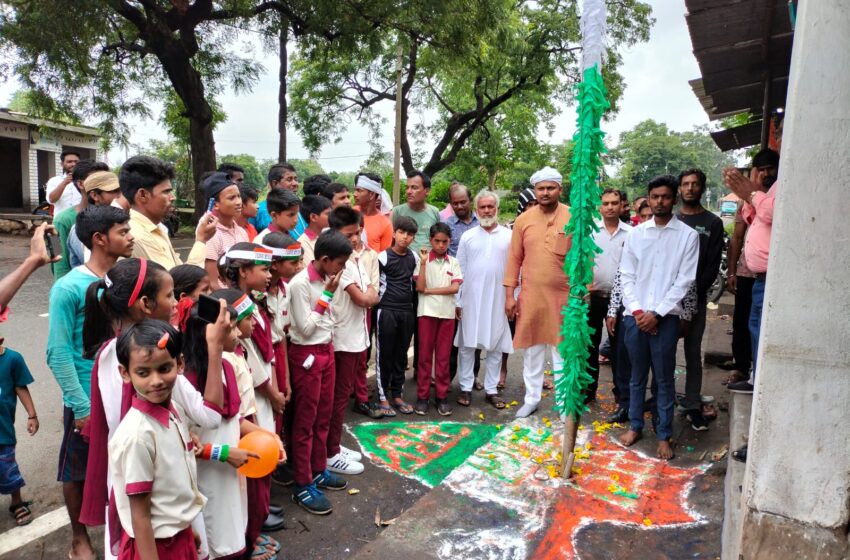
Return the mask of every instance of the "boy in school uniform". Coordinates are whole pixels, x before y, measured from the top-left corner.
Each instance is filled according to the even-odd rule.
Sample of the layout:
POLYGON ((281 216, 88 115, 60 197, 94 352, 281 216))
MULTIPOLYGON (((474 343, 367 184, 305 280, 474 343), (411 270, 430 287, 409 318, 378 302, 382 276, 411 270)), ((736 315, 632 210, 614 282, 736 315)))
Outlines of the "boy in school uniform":
POLYGON ((429 235, 431 250, 420 248, 418 273, 416 277, 416 289, 419 294, 417 314, 418 318, 419 348, 417 370, 417 401, 414 411, 420 416, 428 413, 432 370, 435 363, 434 374, 436 385, 436 401, 438 413, 444 417, 453 412, 446 399, 450 383, 449 362, 453 340, 456 308, 455 297, 463 280, 460 266, 456 258, 447 254, 451 238, 451 229, 447 223, 439 222, 430 227, 429 235))
MULTIPOLYGON (((355 378, 366 375, 366 349, 369 344, 367 318, 370 308, 378 303, 378 293, 370 284, 368 275, 356 252, 352 252, 343 271, 338 289, 334 297, 334 324, 333 335, 335 368, 334 403, 327 443, 328 469, 339 474, 361 474, 364 469, 361 454, 340 445, 345 410, 354 387, 355 378)), ((329 225, 332 230, 341 232, 353 245, 359 241, 361 232, 361 214, 348 206, 334 208, 329 216, 329 225)))
POLYGON ((314 251, 316 240, 320 233, 328 227, 328 215, 331 209, 331 201, 320 195, 306 195, 301 203, 300 212, 302 217, 308 224, 304 232, 297 240, 302 247, 303 251, 303 261, 305 266, 314 259, 314 251))
POLYGON ((272 189, 268 194, 265 203, 271 218, 271 222, 268 227, 262 230, 254 240, 255 243, 262 244, 264 238, 267 234, 275 232, 288 234, 295 239, 298 237, 293 233, 297 226, 299 218, 300 201, 294 193, 288 190, 282 189, 272 189))
POLYGON ((314 260, 310 263, 290 281, 290 345, 288 354, 294 414, 291 431, 293 472, 295 483, 292 500, 312 514, 323 515, 332 513, 332 505, 320 489, 341 490, 347 487, 347 481, 327 470, 327 441, 334 399, 335 366, 332 340, 334 321, 332 307, 334 298, 345 264, 353 251, 350 242, 339 231, 326 231, 316 238, 314 260))
MULTIPOLYGON (((352 258, 357 259, 367 274, 369 284, 378 295, 380 287, 380 276, 378 260, 379 254, 369 246, 368 242, 362 237, 365 232, 365 217, 361 211, 361 236, 355 240, 353 244, 354 250, 352 258)), ((354 400, 353 411, 376 420, 382 418, 383 414, 377 405, 369 401, 367 378, 367 369, 364 368, 362 372, 356 375, 354 381, 354 400)), ((373 306, 367 313, 368 338, 369 342, 365 354, 365 362, 367 365, 371 357, 373 333, 375 329, 377 308, 373 306)), ((390 234, 392 230, 390 225, 390 234)))
POLYGON ((419 262, 419 256, 409 249, 418 229, 415 221, 406 215, 394 218, 394 244, 379 255, 380 284, 380 302, 378 306, 376 338, 377 342, 377 372, 380 409, 384 416, 395 417, 397 410, 403 414, 413 414, 413 408, 403 400, 402 395, 407 356, 416 321, 415 292, 413 277, 419 262))

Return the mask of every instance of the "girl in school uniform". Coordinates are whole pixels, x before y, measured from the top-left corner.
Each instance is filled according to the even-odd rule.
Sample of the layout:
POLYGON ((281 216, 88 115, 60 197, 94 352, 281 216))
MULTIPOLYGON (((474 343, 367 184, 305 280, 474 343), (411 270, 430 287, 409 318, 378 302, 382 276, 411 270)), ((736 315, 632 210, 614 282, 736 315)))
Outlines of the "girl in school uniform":
MULTIPOLYGON (((120 537, 118 518, 106 515, 110 495, 112 478, 107 457, 107 446, 125 413, 129 410, 132 400, 132 386, 124 384, 120 375, 116 346, 118 336, 129 327, 145 319, 170 320, 175 310, 172 278, 162 266, 144 259, 130 258, 116 263, 103 278, 90 286, 86 297, 83 339, 85 356, 96 359, 91 378, 91 416, 82 434, 89 439, 89 452, 80 521, 87 526, 106 525, 104 551, 106 558, 114 558, 117 554, 120 537)), ((178 402, 192 421, 199 425, 215 428, 222 419, 216 409, 222 406, 222 390, 220 376, 210 380, 202 397, 183 376, 178 376, 172 391, 172 401, 178 402)), ((203 537, 203 518, 199 516, 196 522, 196 531, 203 537)), ((207 556, 205 538, 202 542, 203 559, 207 556)))

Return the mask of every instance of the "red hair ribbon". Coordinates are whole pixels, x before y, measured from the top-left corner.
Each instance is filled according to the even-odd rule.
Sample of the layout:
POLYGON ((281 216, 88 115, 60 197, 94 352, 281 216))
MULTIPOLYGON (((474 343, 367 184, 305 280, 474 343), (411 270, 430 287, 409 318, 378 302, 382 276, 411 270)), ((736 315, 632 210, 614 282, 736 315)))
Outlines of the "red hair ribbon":
POLYGON ((128 308, 132 306, 137 300, 140 292, 145 280, 147 268, 147 260, 143 258, 140 258, 140 268, 139 272, 134 288, 128 301, 128 308))
POLYGON ((168 332, 164 332, 162 336, 157 343, 156 347, 162 350, 165 349, 168 343, 170 336, 168 332))

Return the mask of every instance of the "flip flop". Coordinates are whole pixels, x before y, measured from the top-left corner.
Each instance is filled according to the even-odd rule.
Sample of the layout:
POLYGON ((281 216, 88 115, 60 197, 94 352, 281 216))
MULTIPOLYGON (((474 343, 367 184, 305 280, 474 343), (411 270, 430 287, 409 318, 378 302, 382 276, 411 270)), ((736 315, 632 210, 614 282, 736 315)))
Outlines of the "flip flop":
POLYGON ((487 394, 484 399, 491 404, 495 408, 501 410, 505 408, 507 404, 503 398, 497 394, 487 394))
POLYGON ((401 413, 407 415, 413 414, 414 408, 409 404, 405 402, 399 403, 391 402, 391 406, 401 413))
POLYGON ((397 415, 396 410, 390 405, 379 405, 378 408, 382 413, 384 417, 396 417, 397 415))
POLYGON ((30 501, 25 501, 9 506, 9 510, 10 516, 14 519, 17 526, 25 526, 32 522, 34 519, 32 512, 29 507, 33 503, 30 501))

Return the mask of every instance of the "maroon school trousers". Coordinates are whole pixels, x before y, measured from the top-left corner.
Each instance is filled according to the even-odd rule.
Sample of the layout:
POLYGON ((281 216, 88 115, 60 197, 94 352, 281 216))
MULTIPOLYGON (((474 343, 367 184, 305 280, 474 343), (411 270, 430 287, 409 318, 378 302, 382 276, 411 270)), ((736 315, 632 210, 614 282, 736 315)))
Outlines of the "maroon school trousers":
POLYGON ((362 371, 357 371, 354 378, 354 398, 357 403, 369 403, 367 380, 367 366, 370 354, 372 335, 372 320, 375 309, 369 309, 366 315, 367 327, 369 335, 370 346, 364 352, 364 362, 362 371))
MULTIPOLYGON (((285 388, 286 380, 287 352, 286 347, 287 345, 286 338, 273 345, 275 361, 274 370, 279 391, 283 393, 285 388)), ((275 414, 276 433, 283 439, 284 437, 284 414, 275 414)))
POLYGON ((295 484, 301 486, 311 484, 315 473, 325 471, 327 463, 327 439, 333 410, 335 375, 333 344, 301 345, 292 343, 289 348, 290 378, 293 392, 292 405, 294 415, 291 428, 291 438, 292 460, 295 484), (303 367, 304 362, 312 354, 315 360, 308 370, 303 367))
POLYGON ((354 386, 355 378, 361 375, 365 378, 366 364, 366 354, 365 350, 358 352, 335 352, 334 356, 336 376, 334 390, 333 410, 327 440, 327 456, 332 457, 340 453, 340 444, 345 411, 354 386))
POLYGON ((417 399, 427 401, 430 395, 431 374, 433 368, 436 386, 436 399, 441 400, 446 399, 451 380, 449 370, 449 362, 453 340, 455 319, 443 319, 421 315, 418 320, 419 346, 417 372, 417 399))

